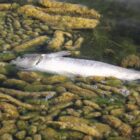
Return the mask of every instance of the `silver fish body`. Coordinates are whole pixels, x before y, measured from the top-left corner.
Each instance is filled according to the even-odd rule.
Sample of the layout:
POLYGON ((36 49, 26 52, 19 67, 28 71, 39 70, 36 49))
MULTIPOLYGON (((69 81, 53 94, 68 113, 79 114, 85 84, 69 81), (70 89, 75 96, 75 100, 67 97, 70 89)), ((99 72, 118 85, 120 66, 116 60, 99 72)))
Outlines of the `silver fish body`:
POLYGON ((90 60, 78 59, 68 57, 64 57, 65 55, 69 55, 69 53, 64 51, 61 52, 49 54, 29 54, 22 57, 24 58, 17 58, 16 60, 12 61, 12 63, 17 65, 17 66, 25 68, 29 70, 32 70, 46 72, 55 74, 59 74, 69 76, 76 75, 85 77, 92 76, 103 76, 108 77, 112 76, 123 80, 135 80, 140 79, 140 72, 138 71, 124 68, 109 64, 97 61, 90 60))

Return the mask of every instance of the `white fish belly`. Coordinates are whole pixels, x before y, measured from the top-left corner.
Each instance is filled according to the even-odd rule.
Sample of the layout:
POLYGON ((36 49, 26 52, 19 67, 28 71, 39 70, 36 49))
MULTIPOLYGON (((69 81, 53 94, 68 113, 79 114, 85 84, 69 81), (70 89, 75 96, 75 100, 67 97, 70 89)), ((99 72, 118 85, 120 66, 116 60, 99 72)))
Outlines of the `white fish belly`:
POLYGON ((108 64, 101 62, 89 60, 78 59, 68 58, 61 57, 59 58, 54 58, 45 60, 45 59, 40 63, 38 64, 36 69, 40 70, 41 71, 45 71, 47 72, 60 74, 67 75, 78 75, 86 77, 89 76, 104 76, 106 77, 113 76, 120 79, 127 80, 131 80, 140 79, 140 72, 123 68, 116 66, 108 64))

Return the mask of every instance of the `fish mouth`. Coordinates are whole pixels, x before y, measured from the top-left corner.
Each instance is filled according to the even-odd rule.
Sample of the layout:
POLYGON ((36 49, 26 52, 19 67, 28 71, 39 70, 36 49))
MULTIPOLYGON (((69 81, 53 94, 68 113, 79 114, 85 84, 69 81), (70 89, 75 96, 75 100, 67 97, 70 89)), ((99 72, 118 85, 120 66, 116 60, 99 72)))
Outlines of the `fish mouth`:
POLYGON ((25 54, 25 55, 17 57, 16 59, 10 61, 10 64, 14 65, 20 68, 24 68, 22 69, 26 68, 24 69, 31 67, 33 67, 39 64, 43 58, 43 55, 39 54, 25 54))

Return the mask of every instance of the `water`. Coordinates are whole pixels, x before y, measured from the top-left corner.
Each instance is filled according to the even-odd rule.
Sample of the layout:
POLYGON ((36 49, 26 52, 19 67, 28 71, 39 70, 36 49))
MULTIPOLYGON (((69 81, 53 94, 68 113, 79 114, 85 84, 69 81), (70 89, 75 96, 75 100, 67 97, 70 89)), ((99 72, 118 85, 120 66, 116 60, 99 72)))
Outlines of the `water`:
POLYGON ((140 20, 140 11, 138 7, 139 7, 140 3, 139 1, 117 1, 119 0, 114 1, 110 0, 99 1, 87 0, 89 1, 81 0, 77 1, 69 0, 65 0, 67 1, 80 4, 89 6, 90 8, 94 8, 101 12, 101 16, 102 14, 101 22, 95 30, 91 31, 84 31, 82 32, 87 39, 83 46, 81 50, 83 56, 102 61, 114 64, 120 65, 123 58, 129 55, 134 54, 138 55, 139 57, 140 49, 140 43, 139 39, 140 27, 139 28, 140 20))
MULTIPOLYGON (((19 56, 26 53, 48 53, 54 51, 47 48, 49 42, 53 37, 55 30, 49 27, 42 21, 22 15, 17 15, 16 10, 11 10, 13 11, 0 12, 0 27, 1 31, 0 36, 0 104, 0 140, 16 140, 20 139, 31 140, 79 140, 96 139, 107 140, 130 139, 135 140, 140 138, 139 116, 140 100, 140 84, 136 82, 127 82, 111 77, 107 78, 103 77, 90 77, 86 78, 80 77, 74 77, 70 79, 66 77, 57 75, 50 75, 45 73, 22 70, 10 65, 9 62, 19 56), (45 44, 33 45, 30 50, 23 52, 19 48, 16 54, 13 50, 15 46, 19 46, 39 36, 45 36, 49 39, 43 43, 45 44)), ((140 4, 139 0, 73 0, 61 0, 64 2, 70 2, 88 6, 90 8, 96 9, 101 14, 100 23, 95 29, 73 30, 72 33, 74 39, 80 36, 84 37, 85 41, 80 49, 81 54, 78 58, 92 59, 112 64, 140 70, 140 40, 139 36, 140 32, 140 12, 139 8, 140 4), (129 58, 125 61, 122 61, 126 58, 129 58)), ((25 1, 20 0, 20 4, 24 5, 25 1)), ((66 41, 70 39, 70 37, 66 37, 66 41)), ((3 0, 2 2, 7 2, 3 0)), ((17 2, 16 0, 12 2, 17 2)))

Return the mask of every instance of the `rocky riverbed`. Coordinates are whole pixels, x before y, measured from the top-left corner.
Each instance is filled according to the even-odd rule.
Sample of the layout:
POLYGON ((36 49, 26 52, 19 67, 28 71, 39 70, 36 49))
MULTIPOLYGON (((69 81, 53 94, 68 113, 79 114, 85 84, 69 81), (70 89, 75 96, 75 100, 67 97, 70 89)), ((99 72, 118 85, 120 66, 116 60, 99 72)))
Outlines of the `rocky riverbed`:
MULTIPOLYGON (((140 85, 137 81, 130 82, 122 81, 113 77, 86 77, 88 78, 80 77, 70 78, 58 75, 54 75, 38 72, 32 72, 21 70, 10 64, 9 62, 19 56, 26 53, 43 53, 54 52, 62 50, 66 50, 71 51, 73 57, 79 57, 80 53, 80 49, 86 38, 81 33, 81 29, 88 29, 93 30, 100 22, 101 15, 96 10, 75 4, 57 2, 46 0, 40 0, 36 3, 30 3, 30 2, 22 4, 18 3, 4 3, 0 4, 0 56, 0 140, 92 140, 96 139, 117 140, 140 140, 140 85)), ((122 61, 123 66, 127 67, 126 63, 129 63, 133 67, 139 67, 139 57, 133 56, 134 60, 138 60, 134 63, 130 63, 130 56, 122 61)))

